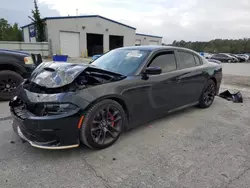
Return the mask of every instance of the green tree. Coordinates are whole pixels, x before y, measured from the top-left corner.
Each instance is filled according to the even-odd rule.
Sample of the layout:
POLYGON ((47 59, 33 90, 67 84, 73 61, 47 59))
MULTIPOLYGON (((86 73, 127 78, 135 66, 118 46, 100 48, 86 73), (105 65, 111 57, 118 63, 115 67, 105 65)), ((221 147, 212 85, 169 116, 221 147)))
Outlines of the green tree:
POLYGON ((36 36, 38 42, 42 42, 46 40, 45 35, 45 24, 43 19, 41 19, 41 17, 40 12, 38 7, 37 2, 38 1, 34 0, 34 8, 36 9, 32 10, 32 15, 36 30, 37 33, 36 36))
POLYGON ((10 26, 7 21, 8 20, 6 20, 3 18, 1 18, 0 21, 0 39, 1 41, 5 40, 7 36, 7 32, 10 26))
POLYGON ((243 39, 234 40, 224 39, 218 39, 212 40, 208 42, 202 42, 198 41, 194 42, 185 42, 184 40, 178 41, 175 40, 172 44, 174 46, 184 47, 192 49, 198 52, 202 52, 219 53, 223 53, 221 52, 228 53, 250 53, 250 38, 245 38, 243 39))
POLYGON ((18 25, 16 22, 12 27, 8 22, 8 21, 3 18, 1 18, 0 21, 0 41, 22 41, 22 32, 18 26, 18 25))

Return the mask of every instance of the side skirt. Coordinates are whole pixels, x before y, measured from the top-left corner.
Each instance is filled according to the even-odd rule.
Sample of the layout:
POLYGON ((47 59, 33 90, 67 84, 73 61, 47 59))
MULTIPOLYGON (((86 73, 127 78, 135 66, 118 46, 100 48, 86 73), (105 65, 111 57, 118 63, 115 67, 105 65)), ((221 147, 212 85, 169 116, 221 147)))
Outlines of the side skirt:
POLYGON ((188 104, 177 108, 173 109, 167 112, 170 113, 171 113, 182 110, 186 108, 194 106, 199 104, 198 100, 197 102, 188 104))

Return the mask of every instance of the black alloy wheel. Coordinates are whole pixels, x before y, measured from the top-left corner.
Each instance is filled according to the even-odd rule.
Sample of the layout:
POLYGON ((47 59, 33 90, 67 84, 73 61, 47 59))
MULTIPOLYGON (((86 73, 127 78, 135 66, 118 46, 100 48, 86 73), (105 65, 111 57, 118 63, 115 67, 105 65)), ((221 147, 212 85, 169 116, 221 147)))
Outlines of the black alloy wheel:
POLYGON ((126 121, 126 116, 124 111, 120 104, 115 101, 111 100, 107 99, 109 100, 104 100, 94 105, 88 110, 86 115, 84 116, 84 120, 82 125, 80 137, 82 142, 86 145, 90 147, 90 148, 101 149, 108 147, 114 143, 119 137, 121 133, 123 130, 124 125, 126 121))
POLYGON ((205 86, 201 96, 200 99, 199 103, 201 108, 207 108, 211 106, 213 102, 216 95, 216 85, 214 81, 212 80, 208 80, 205 86))
POLYGON ((105 107, 104 107, 97 112, 91 126, 91 135, 93 139, 98 144, 103 145, 107 144, 111 142, 117 138, 121 132, 122 118, 121 114, 118 109, 117 110, 114 106, 108 105, 105 107))
POLYGON ((22 76, 17 73, 13 71, 6 70, 4 71, 0 71, 0 98, 4 100, 9 100, 15 93, 16 89, 18 86, 23 80, 22 76))

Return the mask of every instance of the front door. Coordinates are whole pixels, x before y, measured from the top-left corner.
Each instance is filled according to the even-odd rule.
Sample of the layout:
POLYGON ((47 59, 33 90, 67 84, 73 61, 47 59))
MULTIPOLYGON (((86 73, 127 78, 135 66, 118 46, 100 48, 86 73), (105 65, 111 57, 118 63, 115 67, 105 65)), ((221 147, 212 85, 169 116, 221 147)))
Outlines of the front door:
MULTIPOLYGON (((136 77, 131 80, 131 87, 122 93, 126 99, 133 98, 133 100, 129 100, 128 103, 131 108, 130 120, 136 124, 153 119, 157 116, 163 114, 172 109, 179 107, 180 103, 180 88, 181 86, 179 81, 180 73, 177 69, 177 61, 174 50, 170 51, 157 52, 148 63, 146 67, 161 67, 162 73, 158 75, 147 75, 148 77, 147 79, 143 79, 141 75, 136 77)), ((126 82, 129 82, 128 78, 126 82)))
POLYGON ((150 82, 152 82, 152 86, 150 92, 151 102, 154 109, 161 113, 172 109, 175 108, 179 107, 181 103, 180 102, 180 90, 181 86, 179 78, 180 77, 180 73, 177 69, 177 60, 174 51, 163 51, 165 52, 160 52, 154 56, 152 60, 149 64, 148 66, 153 67, 161 67, 162 69, 162 74, 158 75, 150 76, 149 77, 150 82))

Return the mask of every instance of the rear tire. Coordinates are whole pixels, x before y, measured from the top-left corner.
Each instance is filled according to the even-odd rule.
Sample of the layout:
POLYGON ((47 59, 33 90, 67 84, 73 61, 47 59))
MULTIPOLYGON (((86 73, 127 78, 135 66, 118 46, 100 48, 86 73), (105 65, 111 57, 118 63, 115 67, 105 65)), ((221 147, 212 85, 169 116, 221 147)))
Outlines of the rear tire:
POLYGON ((108 147, 112 145, 119 138, 122 131, 125 126, 126 122, 126 115, 123 109, 120 104, 113 100, 108 99, 99 102, 95 104, 88 110, 84 116, 84 120, 81 127, 80 138, 81 142, 91 148, 96 149, 103 149, 108 147))
POLYGON ((205 86, 200 97, 199 102, 199 107, 202 108, 207 108, 211 106, 214 100, 216 93, 216 86, 215 82, 211 79, 209 79, 205 85, 205 86))
POLYGON ((4 71, 0 71, 0 99, 5 100, 10 100, 15 94, 16 88, 22 83, 23 79, 23 77, 19 74, 13 71, 7 70, 2 70, 4 71))

